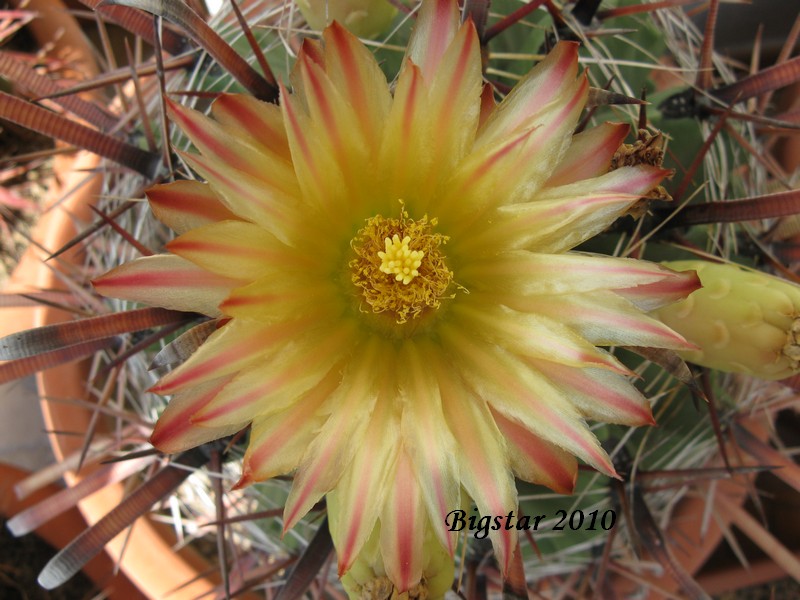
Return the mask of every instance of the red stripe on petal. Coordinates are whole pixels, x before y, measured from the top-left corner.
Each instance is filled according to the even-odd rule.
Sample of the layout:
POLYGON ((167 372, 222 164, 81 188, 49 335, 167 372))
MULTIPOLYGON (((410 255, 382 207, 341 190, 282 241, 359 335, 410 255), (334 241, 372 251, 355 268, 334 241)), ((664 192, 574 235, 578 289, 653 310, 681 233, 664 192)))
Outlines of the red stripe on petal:
POLYGON ((559 42, 555 47, 515 88, 501 103, 495 113, 497 119, 490 119, 483 130, 479 133, 479 141, 487 136, 489 141, 495 141, 535 122, 536 115, 558 96, 564 94, 574 85, 573 81, 578 69, 578 42, 559 42))
POLYGON ((446 51, 455 35, 459 24, 457 6, 452 0, 433 0, 422 4, 419 16, 408 45, 408 55, 420 67, 425 78, 429 85, 435 79, 437 70, 446 51))
POLYGON ((241 352, 246 352, 256 350, 254 347, 243 346, 239 347, 222 352, 212 358, 193 368, 183 370, 179 376, 172 377, 167 383, 162 378, 162 383, 156 384, 147 391, 163 394, 167 394, 174 390, 191 384, 207 373, 222 370, 241 356, 241 352))
POLYGON ((470 60, 478 42, 477 33, 474 25, 470 19, 462 26, 462 30, 458 33, 464 36, 464 41, 460 49, 453 75, 452 84, 454 89, 459 89, 469 73, 470 60))
POLYGON ((701 288, 702 284, 695 271, 687 271, 678 273, 665 273, 665 277, 659 281, 628 288, 616 289, 614 291, 644 309, 649 310, 683 299, 693 292, 701 288))
POLYGON ((577 480, 577 464, 573 457, 535 435, 520 425, 506 418, 496 411, 491 411, 498 427, 507 441, 515 446, 532 466, 532 471, 541 471, 543 479, 532 480, 531 483, 540 483, 549 487, 558 493, 565 494, 572 494, 577 480))
POLYGON ((550 363, 534 361, 537 366, 555 383, 567 391, 574 391, 583 396, 591 402, 614 408, 620 413, 629 417, 628 425, 654 425, 655 423, 650 407, 645 398, 626 380, 620 377, 617 381, 610 384, 602 380, 608 376, 589 370, 579 370, 550 363), (611 386, 627 386, 629 390, 618 391, 611 386))
POLYGON ((537 135, 544 135, 544 139, 539 139, 539 144, 546 145, 550 142, 551 137, 561 135, 565 126, 569 126, 572 131, 574 128, 574 124, 586 103, 588 95, 589 85, 588 79, 585 74, 580 79, 574 92, 568 101, 561 106, 559 111, 554 116, 550 116, 547 124, 537 130, 537 135))
MULTIPOLYGON (((288 426, 272 434, 269 439, 260 443, 254 452, 250 456, 247 462, 249 473, 253 473, 253 465, 256 465, 256 472, 258 469, 258 465, 279 451, 294 434, 292 426, 288 426)), ((295 423, 299 424, 298 419, 294 419, 295 423)))
POLYGON ((381 550, 387 574, 400 593, 405 592, 420 581, 422 574, 424 555, 423 545, 425 516, 422 509, 419 486, 414 474, 410 459, 406 453, 401 450, 399 455, 392 489, 390 489, 381 518, 381 550))
POLYGON ((317 170, 312 151, 310 147, 303 128, 300 123, 296 110, 290 95, 284 86, 280 83, 281 103, 284 115, 297 146, 301 153, 303 161, 309 170, 313 173, 315 178, 319 181, 319 174, 317 170))
POLYGON ((234 320, 217 330, 200 348, 195 354, 182 365, 166 375, 154 386, 149 391, 162 394, 168 394, 187 386, 239 371, 287 337, 295 333, 297 326, 296 322, 275 324, 268 326, 234 320))
MULTIPOLYGON (((398 574, 400 578, 399 585, 399 591, 404 592, 417 583, 412 568, 415 550, 413 526, 398 527, 396 538, 400 563, 398 574)), ((411 486, 416 486, 413 473, 407 460, 401 460, 396 475, 396 483, 401 493, 411 486)), ((409 523, 416 523, 419 517, 415 505, 409 503, 402 517, 409 523)))
POLYGON ((216 275, 200 269, 184 270, 173 269, 169 271, 157 272, 139 272, 127 274, 121 273, 116 275, 114 272, 101 276, 92 282, 99 291, 110 286, 117 288, 165 287, 178 286, 182 287, 205 288, 224 286, 234 287, 240 284, 239 280, 216 275))
POLYGON ((352 83, 352 89, 348 97, 349 101, 353 104, 356 109, 366 109, 365 102, 366 98, 363 93, 352 93, 362 91, 367 88, 351 44, 361 44, 354 36, 338 23, 334 21, 325 31, 326 42, 330 42, 337 54, 339 65, 343 72, 346 80, 352 83))
POLYGON ((156 423, 150 439, 151 444, 163 452, 172 453, 186 448, 175 448, 175 443, 195 428, 191 420, 192 415, 210 402, 227 383, 231 377, 226 377, 199 391, 189 391, 182 397, 178 395, 170 401, 168 406, 156 423))
POLYGON ((575 136, 567 153, 546 184, 547 187, 554 187, 600 176, 608 171, 613 156, 623 142, 630 129, 629 124, 617 123, 605 123, 575 136))
POLYGON ((337 452, 336 446, 328 445, 323 452, 316 454, 314 462, 314 468, 309 471, 304 472, 305 485, 301 487, 297 486, 292 488, 301 490, 295 496, 290 506, 287 502, 286 510, 284 514, 284 533, 290 529, 306 514, 308 501, 314 495, 319 495, 320 492, 313 483, 322 478, 322 475, 328 471, 329 466, 337 452))
POLYGON ((222 204, 208 185, 194 181, 180 181, 163 185, 159 185, 149 189, 146 194, 156 217, 178 233, 183 233, 190 229, 214 222, 226 220, 235 220, 239 218, 222 204))
POLYGON ((403 130, 406 132, 411 132, 419 106, 421 86, 421 72, 414 66, 409 66, 411 72, 407 98, 404 108, 403 117, 403 130))
POLYGON ((222 140, 217 138, 211 133, 211 129, 204 126, 210 119, 199 113, 176 103, 166 98, 170 118, 176 123, 197 146, 203 148, 203 151, 212 153, 215 159, 234 165, 239 165, 241 161, 241 156, 231 148, 222 140))
MULTIPOLYGON (((510 140, 492 152, 468 171, 465 178, 453 188, 453 192, 448 194, 447 198, 452 201, 462 201, 466 192, 480 183, 483 178, 494 173, 496 167, 514 151, 522 146, 534 134, 535 129, 518 134, 510 140)), ((444 200, 441 206, 445 206, 444 200)))
MULTIPOLYGON (((210 411, 203 411, 202 415, 192 417, 192 423, 200 425, 212 421, 243 407, 247 406, 260 398, 263 394, 262 390, 256 390, 248 394, 243 395, 234 400, 231 400, 220 406, 216 410, 210 411)), ((201 407, 197 410, 200 410, 204 407, 201 407)))
POLYGON ((300 62, 302 72, 306 87, 307 102, 314 105, 320 112, 319 116, 325 130, 329 132, 330 138, 333 145, 333 149, 341 158, 345 158, 345 151, 337 117, 334 110, 329 101, 329 94, 322 80, 324 74, 318 66, 308 59, 300 62))
POLYGON ((285 132, 279 110, 276 106, 263 103, 251 97, 240 94, 223 94, 217 98, 212 106, 212 112, 219 122, 225 124, 234 124, 240 133, 245 133, 255 141, 285 159, 290 159, 285 132))
POLYGON ((497 104, 494 97, 494 89, 491 84, 488 83, 483 86, 481 96, 481 103, 480 116, 478 126, 479 130, 484 124, 494 110, 497 104))
MULTIPOLYGON (((308 38, 304 38, 302 46, 297 60, 310 60, 321 68, 325 69, 325 57, 319 41, 308 38)), ((331 27, 338 26, 338 22, 334 21, 331 27)))
POLYGON ((251 256, 255 253, 249 248, 232 246, 228 244, 210 241, 188 240, 182 240, 178 238, 167 243, 166 247, 175 254, 179 254, 182 252, 192 252, 199 251, 209 253, 221 254, 233 257, 237 257, 251 256))
MULTIPOLYGON (((341 549, 337 548, 338 560, 337 570, 340 578, 347 572, 352 565, 353 561, 357 558, 357 553, 360 548, 358 544, 361 532, 358 527, 353 527, 348 530, 343 547, 341 549)), ((345 509, 356 515, 364 514, 366 507, 366 503, 369 496, 366 489, 370 482, 365 479, 358 479, 355 484, 358 492, 353 497, 352 503, 345 509)))

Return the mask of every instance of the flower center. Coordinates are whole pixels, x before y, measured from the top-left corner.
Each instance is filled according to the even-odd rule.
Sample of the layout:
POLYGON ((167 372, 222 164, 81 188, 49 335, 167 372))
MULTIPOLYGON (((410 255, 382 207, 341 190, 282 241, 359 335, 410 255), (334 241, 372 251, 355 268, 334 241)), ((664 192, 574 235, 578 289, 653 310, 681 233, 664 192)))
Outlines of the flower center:
POLYGON ((352 283, 359 289, 361 297, 370 307, 372 313, 389 313, 397 323, 404 323, 410 319, 419 317, 428 310, 438 308, 453 278, 453 274, 447 267, 440 248, 447 240, 446 236, 432 231, 437 221, 426 216, 418 220, 411 220, 403 209, 399 219, 388 218, 378 215, 367 220, 365 225, 350 242, 356 257, 349 262, 352 283))

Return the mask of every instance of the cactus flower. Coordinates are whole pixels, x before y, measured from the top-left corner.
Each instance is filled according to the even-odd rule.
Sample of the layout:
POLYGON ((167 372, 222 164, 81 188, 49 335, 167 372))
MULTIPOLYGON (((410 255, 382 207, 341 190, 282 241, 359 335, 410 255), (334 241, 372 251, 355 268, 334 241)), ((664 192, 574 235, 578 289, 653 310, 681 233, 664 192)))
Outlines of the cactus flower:
MULTIPOLYGON (((653 423, 649 403, 629 382, 629 371, 604 347, 617 345, 688 348, 686 340, 646 312, 686 296, 697 287, 697 277, 648 262, 575 252, 574 247, 600 232, 659 184, 666 171, 654 166, 608 167, 628 128, 609 123, 573 136, 590 88, 574 43, 562 42, 497 105, 482 80, 479 42, 472 22, 460 22, 456 0, 433 0, 423 3, 393 91, 370 51, 337 22, 325 29, 321 42, 305 41, 292 76, 292 92, 282 87, 279 107, 241 95, 223 95, 213 104, 210 117, 172 103, 171 117, 198 150, 181 156, 206 182, 184 181, 155 187, 147 194, 155 215, 179 234, 162 254, 132 261, 95 280, 103 295, 209 315, 219 326, 189 359, 163 377, 152 390, 172 397, 150 438, 164 452, 176 452, 251 426, 240 486, 295 472, 283 519, 288 530, 326 494, 341 576, 369 553, 377 579, 366 588, 391 584, 398 595, 425 584, 440 548, 452 560, 457 534, 447 529, 446 514, 464 504, 463 488, 483 515, 505 515, 518 507, 514 476, 569 494, 576 480, 576 457, 610 476, 614 467, 585 420, 641 425, 653 423)), ((517 540, 514 528, 489 532, 501 568, 508 569, 517 540)))
POLYGON ((704 286, 682 301, 661 308, 656 313, 661 320, 696 345, 698 349, 679 352, 685 360, 704 366, 728 372, 744 373, 768 380, 787 378, 800 372, 800 286, 764 273, 744 269, 732 264, 719 264, 701 260, 687 260, 665 263, 670 268, 678 271, 695 270, 704 286))

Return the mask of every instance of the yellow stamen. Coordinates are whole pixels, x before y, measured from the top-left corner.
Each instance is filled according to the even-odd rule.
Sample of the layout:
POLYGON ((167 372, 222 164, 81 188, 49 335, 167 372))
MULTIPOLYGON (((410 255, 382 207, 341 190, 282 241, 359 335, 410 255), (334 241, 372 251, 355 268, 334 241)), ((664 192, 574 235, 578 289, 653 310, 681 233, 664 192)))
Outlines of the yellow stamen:
POLYGON ((371 307, 373 313, 390 313, 397 323, 404 323, 410 318, 420 317, 426 310, 438 308, 451 283, 453 274, 447 267, 440 246, 446 242, 446 237, 431 230, 438 222, 425 216, 419 220, 410 219, 403 209, 399 219, 385 218, 380 215, 370 218, 352 241, 351 246, 357 257, 348 263, 351 281, 360 291, 361 298, 371 307))
POLYGON ((386 237, 384 241, 385 243, 385 252, 377 252, 382 261, 380 271, 387 274, 394 274, 397 281, 402 281, 403 285, 408 285, 419 273, 418 269, 420 266, 425 253, 418 250, 412 250, 408 247, 412 239, 407 234, 401 241, 398 234, 394 234, 392 238, 386 237))

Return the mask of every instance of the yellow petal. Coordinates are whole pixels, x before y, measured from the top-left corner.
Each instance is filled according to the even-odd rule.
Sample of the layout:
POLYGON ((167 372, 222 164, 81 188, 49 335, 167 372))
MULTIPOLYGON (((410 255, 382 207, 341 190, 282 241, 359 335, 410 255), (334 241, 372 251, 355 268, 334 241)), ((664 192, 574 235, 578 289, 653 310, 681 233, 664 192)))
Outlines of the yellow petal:
MULTIPOLYGON (((445 418, 459 448, 456 456, 463 486, 474 501, 481 515, 504 516, 517 509, 517 493, 505 444, 485 401, 472 393, 461 384, 453 370, 438 359, 433 365, 439 380, 445 418)), ((489 532, 501 570, 506 573, 510 564, 517 541, 517 529, 503 527, 489 532)))
POLYGON ((287 500, 284 515, 284 530, 291 528, 322 496, 333 488, 352 459, 363 440, 377 396, 376 380, 384 369, 381 362, 391 358, 391 351, 388 345, 372 337, 364 343, 344 374, 341 384, 331 396, 326 404, 334 409, 307 449, 287 500))
POLYGON ((219 221, 237 219, 233 212, 227 209, 214 192, 211 187, 198 181, 188 180, 154 186, 145 192, 153 212, 158 219, 177 233, 181 234, 195 228, 219 221))
POLYGON ((399 374, 400 398, 403 406, 402 435, 406 449, 419 482, 423 499, 433 528, 441 543, 452 556, 455 549, 456 538, 454 533, 446 530, 446 515, 458 505, 460 494, 459 476, 456 460, 456 444, 444 417, 438 383, 428 366, 431 356, 442 352, 441 348, 433 344, 414 341, 405 343, 400 356, 403 371, 399 374))
POLYGON ((256 418, 253 422, 250 435, 250 441, 243 462, 242 476, 236 487, 243 487, 257 481, 261 481, 293 471, 299 466, 306 452, 326 418, 318 414, 319 408, 341 383, 338 374, 331 373, 318 385, 286 409, 268 417, 256 418))
POLYGON ((373 530, 389 494, 394 494, 395 473, 398 450, 401 446, 400 438, 399 417, 394 408, 391 396, 392 390, 383 389, 389 393, 379 398, 362 442, 350 465, 345 471, 335 489, 328 494, 327 499, 331 533, 337 551, 340 576, 349 570, 373 530))
POLYGON ((195 412, 210 402, 229 380, 228 376, 196 386, 173 396, 159 418, 150 439, 151 443, 162 452, 171 454, 183 451, 237 432, 247 426, 246 422, 234 423, 221 427, 200 428, 193 425, 191 418, 195 412))
POLYGON ((247 369, 242 371, 209 402, 193 415, 192 421, 204 427, 218 427, 268 416, 285 408, 296 401, 309 390, 317 386, 335 364, 341 361, 353 344, 355 333, 352 323, 347 323, 315 331, 306 331, 302 338, 282 345, 247 369))
POLYGON ((169 255, 157 255, 142 258, 123 264, 93 281, 94 287, 103 295, 161 307, 190 312, 199 312, 212 316, 220 316, 218 307, 232 289, 242 284, 242 280, 209 273, 181 257, 169 255))
POLYGON ((167 250, 188 260, 212 273, 220 275, 235 275, 238 279, 249 280, 259 279, 275 271, 273 264, 292 269, 307 268, 313 263, 301 253, 293 251, 262 228, 248 222, 226 220, 195 228, 167 244, 167 250))

